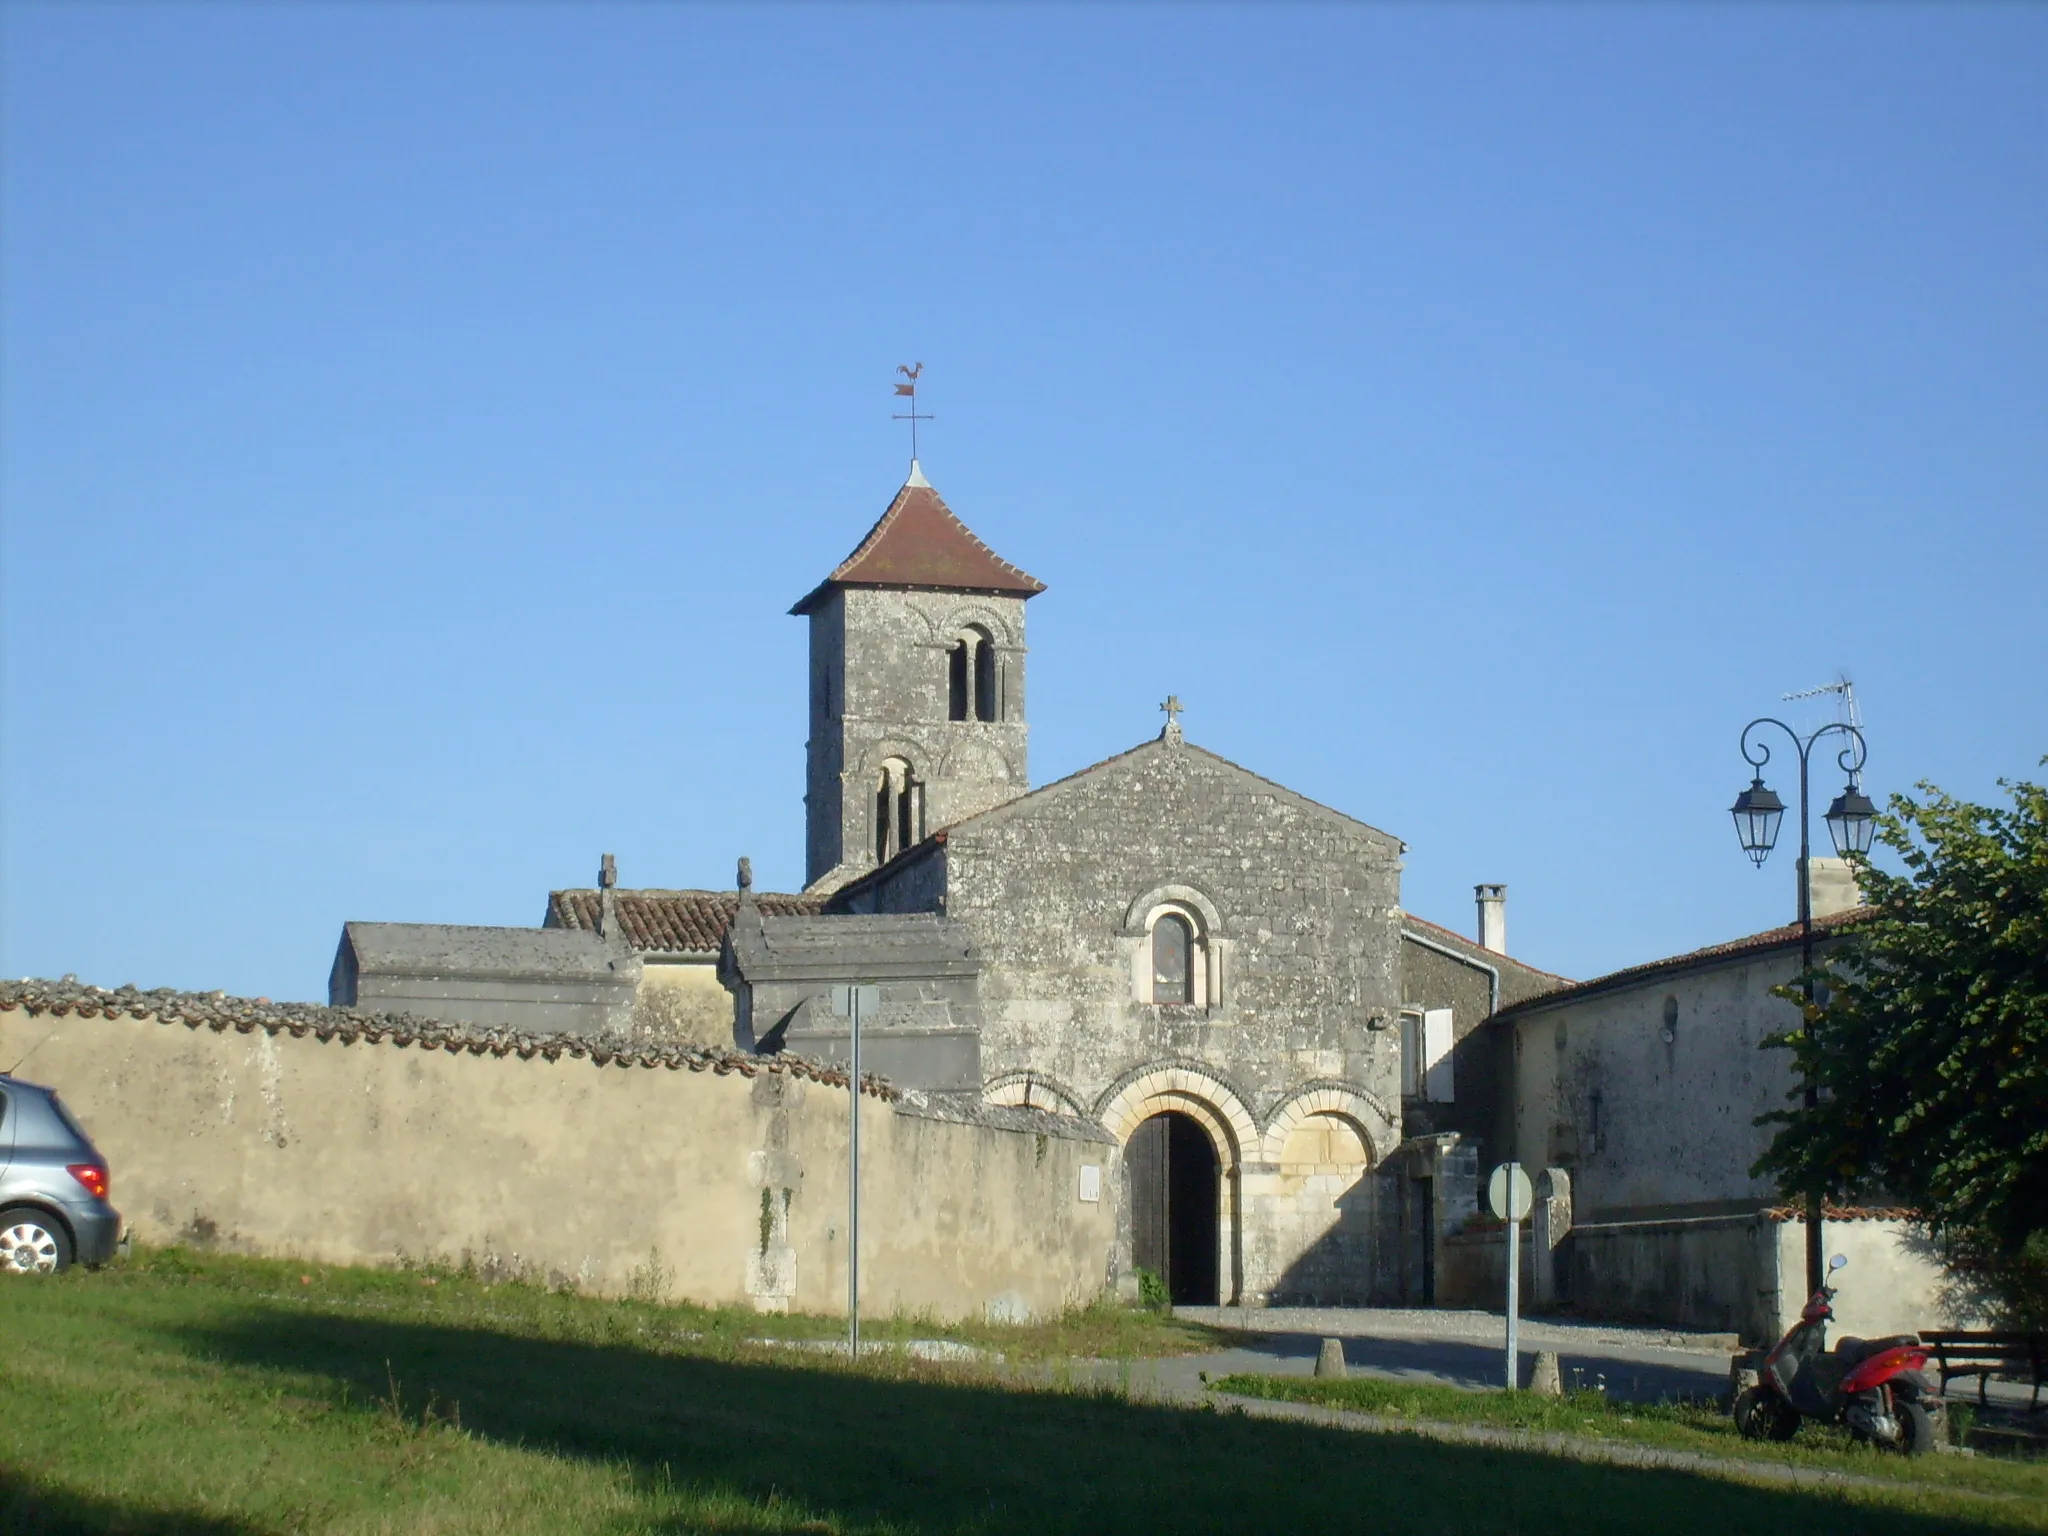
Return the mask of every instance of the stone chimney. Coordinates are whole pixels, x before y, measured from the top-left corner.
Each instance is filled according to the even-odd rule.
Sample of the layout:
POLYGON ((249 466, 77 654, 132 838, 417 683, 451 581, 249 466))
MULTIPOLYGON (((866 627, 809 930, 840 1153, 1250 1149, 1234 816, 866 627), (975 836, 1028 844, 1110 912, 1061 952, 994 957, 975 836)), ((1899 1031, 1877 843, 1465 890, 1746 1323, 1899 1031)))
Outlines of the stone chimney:
POLYGON ((599 876, 600 896, 597 924, 597 933, 607 940, 615 940, 620 932, 616 892, 617 874, 615 857, 605 852, 602 856, 599 876))
POLYGON ((1505 924, 1505 904, 1507 887, 1503 884, 1489 883, 1474 886, 1478 917, 1478 941, 1481 946, 1496 953, 1506 955, 1505 924))
POLYGON ((1808 877, 1811 914, 1816 921, 1863 905, 1863 898, 1852 867, 1846 859, 1830 857, 1813 857, 1809 859, 1808 877))

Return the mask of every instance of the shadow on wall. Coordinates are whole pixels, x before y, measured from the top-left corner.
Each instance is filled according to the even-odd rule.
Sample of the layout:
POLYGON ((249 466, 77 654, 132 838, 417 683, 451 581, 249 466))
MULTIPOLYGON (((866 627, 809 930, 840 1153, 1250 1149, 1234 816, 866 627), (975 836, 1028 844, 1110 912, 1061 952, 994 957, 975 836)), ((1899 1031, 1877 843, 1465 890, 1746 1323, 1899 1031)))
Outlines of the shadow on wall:
MULTIPOLYGON (((1023 1533, 1358 1528, 1361 1509, 1387 1535, 1499 1530, 1503 1500, 1511 1496, 1519 1529, 1798 1533, 1839 1521, 1839 1501, 1811 1491, 1757 1487, 1672 1472, 1598 1466, 1540 1455, 1140 1404, 1109 1395, 1048 1393, 940 1379, 932 1368, 909 1366, 896 1378, 816 1366, 668 1355, 637 1347, 525 1339, 487 1332, 335 1316, 257 1317, 181 1335, 185 1348, 228 1366, 346 1382, 359 1401, 375 1401, 394 1376, 412 1393, 458 1405, 464 1432, 500 1444, 625 1467, 643 1489, 695 1488, 759 1502, 763 1519, 747 1529, 1023 1533), (816 1513, 826 1525, 777 1518, 770 1499, 816 1513)), ((1867 1507, 1857 1522, 1867 1532, 1933 1533, 1953 1526, 1867 1507)), ((81 1523, 63 1529, 181 1530, 145 1519, 129 1525, 81 1523)))
POLYGON ((1328 1228, 1310 1242, 1280 1276, 1271 1290, 1271 1305, 1361 1306, 1385 1299, 1389 1277, 1381 1274, 1376 1236, 1379 1207, 1375 1174, 1368 1173, 1329 1200, 1328 1228))

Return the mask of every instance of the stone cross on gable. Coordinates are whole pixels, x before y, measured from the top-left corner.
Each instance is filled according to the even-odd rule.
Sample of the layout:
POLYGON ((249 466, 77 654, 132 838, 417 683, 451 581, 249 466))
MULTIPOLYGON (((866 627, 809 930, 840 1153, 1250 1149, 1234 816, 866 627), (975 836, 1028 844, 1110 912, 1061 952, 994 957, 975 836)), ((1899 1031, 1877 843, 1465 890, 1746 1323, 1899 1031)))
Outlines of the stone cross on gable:
POLYGON ((1158 706, 1168 717, 1166 726, 1162 732, 1162 739, 1172 742, 1179 742, 1182 738, 1182 730, 1177 717, 1185 709, 1176 694, 1169 694, 1168 698, 1158 706))

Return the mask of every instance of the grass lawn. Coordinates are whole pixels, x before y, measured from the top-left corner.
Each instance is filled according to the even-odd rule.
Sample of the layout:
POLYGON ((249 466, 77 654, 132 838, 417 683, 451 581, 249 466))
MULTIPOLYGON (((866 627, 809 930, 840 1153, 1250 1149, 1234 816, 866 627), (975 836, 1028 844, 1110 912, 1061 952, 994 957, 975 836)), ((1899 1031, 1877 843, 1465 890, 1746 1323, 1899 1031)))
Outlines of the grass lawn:
POLYGON ((1525 1391, 1480 1391, 1365 1377, 1336 1380, 1249 1374, 1225 1377, 1211 1385, 1219 1393, 1314 1404, 1398 1419, 1475 1424, 1696 1452, 1719 1457, 1802 1466, 1897 1482, 2007 1496, 2027 1501, 2048 1530, 2048 1461, 1946 1456, 1907 1458, 1857 1443, 1841 1429, 1807 1423, 1793 1442, 1777 1444, 1741 1440, 1726 1409, 1711 1405, 1618 1403, 1595 1391, 1579 1391, 1557 1399, 1525 1391))
MULTIPOLYGON (((609 1302, 447 1277, 197 1257, 171 1251, 103 1271, 0 1285, 0 1532, 266 1533, 1109 1532, 1367 1531, 1397 1536, 1458 1532, 1907 1533, 2042 1528, 2039 1501, 1970 1499, 1940 1488, 1802 1491, 1679 1472, 1602 1467, 1557 1457, 1138 1404, 1110 1394, 1019 1389, 992 1370, 967 1371, 894 1357, 853 1362, 745 1344, 775 1325, 795 1334, 832 1332, 831 1323, 609 1302)), ((1194 1336, 1159 1318, 1087 1315, 1047 1328, 960 1330, 1019 1359, 1079 1341, 1186 1348, 1194 1336)))

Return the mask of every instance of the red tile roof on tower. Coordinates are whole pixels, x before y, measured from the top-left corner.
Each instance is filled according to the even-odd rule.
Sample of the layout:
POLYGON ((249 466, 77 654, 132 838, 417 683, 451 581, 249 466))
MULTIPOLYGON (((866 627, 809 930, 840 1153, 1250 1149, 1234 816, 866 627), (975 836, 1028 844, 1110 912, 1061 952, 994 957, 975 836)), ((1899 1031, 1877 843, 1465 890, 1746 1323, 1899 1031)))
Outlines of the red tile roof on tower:
POLYGON ((868 586, 988 592, 1030 597, 1045 590, 1045 585, 995 554, 952 513, 913 461, 910 476, 877 523, 856 548, 821 584, 797 603, 791 613, 806 614, 833 586, 868 586))

